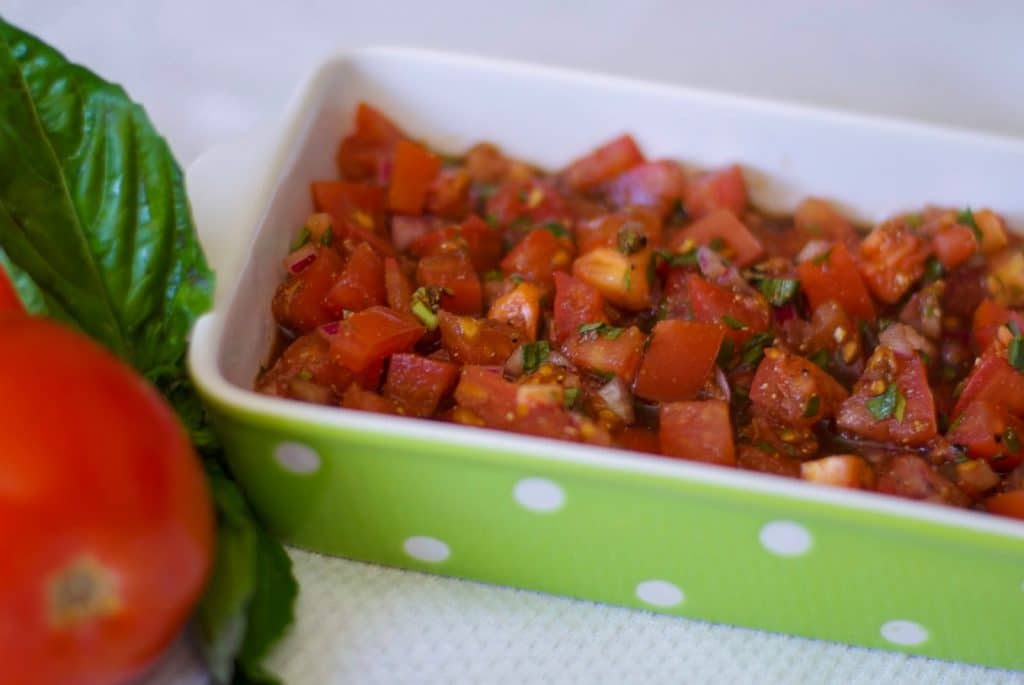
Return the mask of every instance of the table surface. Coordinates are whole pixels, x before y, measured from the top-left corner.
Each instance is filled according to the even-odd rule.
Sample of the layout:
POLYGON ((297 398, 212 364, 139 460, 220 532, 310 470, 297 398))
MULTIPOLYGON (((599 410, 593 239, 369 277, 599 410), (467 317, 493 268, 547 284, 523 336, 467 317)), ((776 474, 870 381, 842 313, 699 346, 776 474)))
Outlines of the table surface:
MULTIPOLYGON (((357 3, 344 0, 311 0, 303 3, 190 0, 5 0, 2 15, 60 47, 73 59, 122 84, 144 104, 184 165, 212 144, 236 136, 279 112, 302 75, 327 53, 364 45, 414 45, 563 65, 772 98, 915 119, 1024 137, 1023 41, 1019 37, 1024 9, 1018 2, 810 1, 679 3, 650 0, 547 3, 537 0, 507 3, 465 2, 357 3)), ((296 625, 269 664, 292 685, 358 682, 609 682, 1024 683, 1023 675, 763 633, 360 564, 292 551, 301 588, 296 625)), ((205 682, 184 642, 149 679, 149 683, 189 685, 205 682)))

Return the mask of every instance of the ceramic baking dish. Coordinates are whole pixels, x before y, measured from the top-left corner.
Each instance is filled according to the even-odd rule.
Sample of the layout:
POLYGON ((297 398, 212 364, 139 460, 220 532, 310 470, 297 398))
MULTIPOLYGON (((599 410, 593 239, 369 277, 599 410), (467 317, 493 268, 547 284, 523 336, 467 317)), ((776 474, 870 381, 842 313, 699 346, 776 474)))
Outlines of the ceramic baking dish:
POLYGON ((757 205, 785 211, 808 193, 841 200, 849 214, 868 221, 930 202, 994 207, 1016 227, 1024 224, 1024 142, 566 71, 402 49, 372 49, 328 60, 304 84, 280 125, 245 142, 216 149, 193 165, 188 178, 199 230, 220 276, 216 308, 195 326, 190 355, 191 371, 227 449, 231 468, 267 527, 289 544, 334 555, 766 630, 1008 668, 1024 669, 1024 524, 991 516, 694 463, 472 428, 316 406, 257 395, 249 390, 274 336, 269 306, 293 232, 310 212, 309 181, 336 176, 332 156, 362 99, 393 115, 403 128, 443 151, 456 152, 483 138, 544 167, 555 167, 628 129, 649 156, 676 158, 702 167, 741 162, 757 205))

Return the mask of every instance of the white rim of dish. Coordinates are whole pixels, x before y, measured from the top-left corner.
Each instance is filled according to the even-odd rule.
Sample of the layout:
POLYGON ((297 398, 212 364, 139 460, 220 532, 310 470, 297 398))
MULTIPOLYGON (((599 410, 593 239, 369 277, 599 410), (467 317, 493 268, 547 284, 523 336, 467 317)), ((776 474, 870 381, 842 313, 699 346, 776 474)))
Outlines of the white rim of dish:
MULTIPOLYGON (((612 448, 575 444, 513 433, 402 417, 389 417, 337 407, 326 407, 262 395, 229 382, 221 373, 217 358, 223 337, 224 309, 233 299, 238 274, 233 274, 218 308, 200 318, 192 333, 188 361, 193 380, 203 392, 234 410, 265 418, 371 433, 508 452, 518 452, 565 463, 668 478, 890 516, 1024 539, 1024 524, 990 514, 861 491, 827 487, 770 474, 726 468, 612 448)), ((269 182, 275 185, 292 151, 288 146, 298 133, 301 114, 314 103, 318 85, 328 71, 347 60, 373 57, 421 59, 541 75, 551 78, 589 81, 597 85, 649 89, 753 109, 767 110, 793 117, 823 119, 854 125, 894 129, 909 135, 957 138, 975 144, 1018 147, 1024 153, 1024 139, 872 115, 854 113, 562 68, 416 48, 371 47, 333 55, 313 70, 291 99, 283 118, 284 134, 279 136, 267 167, 269 182)), ((246 232, 247 239, 261 223, 262 215, 246 232)))

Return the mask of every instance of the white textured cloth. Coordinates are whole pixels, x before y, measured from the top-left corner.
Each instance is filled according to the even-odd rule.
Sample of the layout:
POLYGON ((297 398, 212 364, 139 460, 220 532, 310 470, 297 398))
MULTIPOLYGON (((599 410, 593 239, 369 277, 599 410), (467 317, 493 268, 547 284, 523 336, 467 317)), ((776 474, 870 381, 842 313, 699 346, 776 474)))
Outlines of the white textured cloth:
POLYGON ((883 685, 889 683, 1004 685, 1024 683, 1024 674, 976 667, 765 633, 476 583, 381 567, 291 550, 301 588, 297 623, 284 643, 274 652, 269 665, 291 685, 339 685, 343 683, 510 683, 715 683, 883 685))

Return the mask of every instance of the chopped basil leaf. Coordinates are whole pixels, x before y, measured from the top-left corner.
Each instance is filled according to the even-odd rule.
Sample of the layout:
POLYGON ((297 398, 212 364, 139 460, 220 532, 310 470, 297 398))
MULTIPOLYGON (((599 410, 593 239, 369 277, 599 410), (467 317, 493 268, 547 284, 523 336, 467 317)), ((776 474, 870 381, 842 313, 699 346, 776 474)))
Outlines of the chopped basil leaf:
POLYGON ((733 317, 729 315, 723 315, 722 320, 725 324, 734 330, 742 330, 747 328, 747 326, 733 317))
POLYGON ((600 322, 593 322, 580 325, 577 331, 581 334, 587 333, 593 331, 597 331, 607 324, 600 322))
POLYGON ((773 278, 766 278, 760 282, 759 287, 760 291, 773 306, 780 306, 791 300, 795 296, 799 289, 799 281, 795 279, 773 278))
POLYGON ((743 409, 750 403, 749 394, 749 390, 742 386, 737 385, 732 388, 732 398, 738 409, 743 409))
POLYGON ((439 322, 437 312, 440 306, 440 298, 445 289, 438 288, 433 286, 425 286, 417 289, 413 294, 410 300, 410 310, 428 330, 435 330, 439 322))
POLYGON ((977 242, 981 244, 983 238, 983 234, 977 224, 971 208, 967 206, 965 209, 958 213, 956 218, 957 222, 970 228, 977 242))
POLYGON ((807 404, 803 413, 803 418, 810 418, 815 416, 819 413, 820 407, 820 399, 818 395, 812 395, 807 404))
POLYGON ((514 274, 509 277, 513 284, 518 285, 524 282, 526 280, 518 274, 514 274))
POLYGON ((931 366, 931 358, 929 354, 923 350, 918 350, 918 354, 925 366, 931 366))
POLYGON ((297 375, 298 378, 302 380, 307 381, 312 380, 313 376, 312 372, 308 369, 302 369, 297 375))
POLYGON ((574 406, 579 394, 579 388, 572 387, 564 389, 564 405, 566 409, 570 409, 574 406))
POLYGON ((769 442, 765 440, 759 440, 753 443, 756 448, 764 452, 771 454, 777 454, 778 450, 769 442))
POLYGON ((484 274, 485 281, 498 281, 503 280, 504 276, 503 272, 498 269, 492 269, 484 274))
POLYGON ((291 251, 295 251, 305 245, 309 240, 310 236, 310 232, 308 228, 304 226, 291 244, 290 249, 291 251))
POLYGON ((1024 372, 1024 337, 1017 335, 1010 341, 1008 348, 1008 360, 1011 365, 1019 371, 1024 372))
POLYGON ((561 223, 552 221, 545 224, 542 226, 557 237, 565 237, 569 235, 569 232, 561 223))
POLYGON ((896 383, 889 383, 884 391, 880 394, 866 401, 866 406, 869 411, 876 420, 883 420, 891 418, 895 415, 898 421, 902 421, 904 415, 906 404, 905 398, 899 389, 896 383))
POLYGON ((697 265, 697 250, 694 248, 683 253, 678 254, 666 249, 659 249, 654 252, 655 256, 659 257, 665 261, 672 267, 697 265))
POLYGON ((953 458, 954 463, 959 464, 969 462, 970 458, 962 454, 958 454, 953 458))
POLYGON ((493 214, 486 214, 485 220, 488 225, 493 228, 498 227, 500 223, 497 216, 493 214))
POLYGON ((824 370, 828 371, 829 367, 829 352, 825 349, 820 349, 808 358, 812 362, 824 370))
POLYGON ((631 264, 627 269, 623 277, 623 284, 626 291, 630 292, 632 288, 632 272, 633 268, 631 264))
POLYGON ((1019 337, 1022 335, 1021 331, 1016 321, 1007 321, 1007 326, 1013 335, 1019 337))
POLYGON ((932 257, 926 262, 925 269, 925 280, 928 282, 936 281, 943 277, 944 273, 944 269, 941 263, 936 258, 932 257))
POLYGON ((607 326, 602 329, 601 334, 606 338, 610 340, 615 340, 624 332, 625 328, 607 326))
POLYGON ((1007 447, 1011 453, 1016 453, 1020 451, 1021 447, 1020 439, 1013 427, 1008 427, 1004 433, 1004 440, 1007 447))
POLYGON ((904 216, 904 223, 909 227, 913 229, 919 228, 923 222, 923 216, 919 213, 912 213, 904 216))
POLYGON ((614 340, 621 336, 625 329, 620 327, 614 327, 604 323, 597 322, 580 325, 578 331, 581 337, 591 333, 601 336, 610 340, 614 340))
POLYGON ((636 222, 628 222, 618 231, 617 238, 617 246, 619 251, 623 254, 628 256, 640 251, 647 245, 647 237, 635 228, 636 222))
POLYGON ((523 346, 523 367, 524 373, 531 373, 534 371, 548 359, 550 349, 548 341, 543 340, 535 342, 529 343, 523 346))
POLYGON ((333 242, 334 237, 332 228, 328 227, 322 236, 320 240, 321 245, 330 246, 333 242))
POLYGON ((770 333, 764 332, 756 335, 748 339, 741 348, 743 364, 752 365, 759 363, 764 353, 764 348, 768 346, 774 342, 774 335, 770 333))

